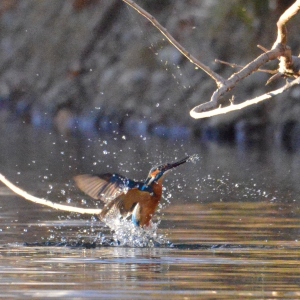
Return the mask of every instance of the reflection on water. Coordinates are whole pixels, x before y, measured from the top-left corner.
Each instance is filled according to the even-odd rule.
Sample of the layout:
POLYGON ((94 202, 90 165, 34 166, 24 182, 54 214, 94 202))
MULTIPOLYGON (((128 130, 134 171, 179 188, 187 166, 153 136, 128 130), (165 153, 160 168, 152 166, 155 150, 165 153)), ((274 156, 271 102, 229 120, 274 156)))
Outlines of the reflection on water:
POLYGON ((136 299, 160 299, 164 297, 179 299, 294 299, 300 298, 299 234, 300 230, 299 191, 299 169, 300 155, 288 153, 270 148, 242 150, 223 145, 163 141, 158 139, 139 137, 132 138, 119 134, 111 136, 76 138, 57 137, 54 133, 34 131, 28 128, 10 126, 1 128, 0 172, 34 195, 46 197, 57 202, 86 207, 95 207, 96 203, 86 198, 74 188, 71 178, 76 174, 86 172, 117 172, 135 179, 144 179, 152 165, 170 161, 188 154, 198 154, 201 160, 194 164, 187 164, 169 175, 163 200, 155 221, 159 225, 151 234, 165 242, 160 245, 153 243, 151 247, 118 247, 114 241, 122 239, 96 218, 57 211, 28 202, 14 195, 6 187, 0 186, 0 290, 3 297, 71 298, 136 299))
POLYGON ((23 296, 32 297, 78 298, 127 299, 161 299, 166 296, 176 299, 198 299, 202 297, 206 299, 295 299, 299 297, 299 280, 300 270, 298 249, 288 248, 284 251, 278 248, 268 249, 239 248, 223 249, 182 250, 166 248, 126 248, 112 247, 89 250, 85 249, 55 248, 35 248, 11 247, 0 249, 1 257, 1 286, 2 295, 9 297, 23 296))

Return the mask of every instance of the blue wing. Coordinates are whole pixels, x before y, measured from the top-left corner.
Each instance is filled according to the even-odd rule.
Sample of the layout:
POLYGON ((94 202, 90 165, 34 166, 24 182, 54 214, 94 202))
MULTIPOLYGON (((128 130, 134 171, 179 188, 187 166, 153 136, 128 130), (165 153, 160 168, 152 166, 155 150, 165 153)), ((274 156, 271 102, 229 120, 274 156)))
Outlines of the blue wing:
POLYGON ((98 175, 93 175, 89 174, 79 175, 74 177, 75 182, 79 189, 94 199, 103 201, 107 203, 113 200, 122 194, 126 192, 131 189, 136 188, 142 191, 148 191, 148 187, 145 189, 144 183, 135 181, 127 178, 119 174, 113 173, 115 174, 108 173, 98 175))

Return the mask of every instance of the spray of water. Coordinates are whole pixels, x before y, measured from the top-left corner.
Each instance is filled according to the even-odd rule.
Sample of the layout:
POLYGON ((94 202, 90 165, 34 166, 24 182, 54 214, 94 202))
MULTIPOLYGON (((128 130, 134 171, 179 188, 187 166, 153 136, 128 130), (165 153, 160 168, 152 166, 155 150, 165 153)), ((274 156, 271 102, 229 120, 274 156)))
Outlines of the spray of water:
POLYGON ((198 154, 194 154, 192 155, 188 158, 187 162, 191 162, 195 164, 196 162, 200 160, 200 158, 198 154))
POLYGON ((170 246, 170 242, 166 240, 166 238, 162 235, 157 233, 158 229, 159 221, 157 223, 151 222, 150 226, 146 228, 137 227, 130 220, 124 219, 109 219, 106 224, 110 227, 113 232, 113 240, 112 245, 116 246, 139 247, 155 247, 170 246))

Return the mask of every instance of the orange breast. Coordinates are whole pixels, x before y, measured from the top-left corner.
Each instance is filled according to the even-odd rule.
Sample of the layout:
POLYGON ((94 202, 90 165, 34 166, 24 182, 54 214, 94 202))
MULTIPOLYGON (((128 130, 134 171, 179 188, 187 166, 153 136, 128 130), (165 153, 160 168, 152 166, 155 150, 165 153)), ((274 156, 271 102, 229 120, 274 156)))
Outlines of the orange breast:
POLYGON ((155 183, 152 185, 153 191, 153 195, 149 194, 140 201, 139 200, 140 209, 138 218, 139 220, 139 225, 142 226, 148 226, 150 221, 152 218, 156 210, 162 195, 162 187, 161 183, 155 183))

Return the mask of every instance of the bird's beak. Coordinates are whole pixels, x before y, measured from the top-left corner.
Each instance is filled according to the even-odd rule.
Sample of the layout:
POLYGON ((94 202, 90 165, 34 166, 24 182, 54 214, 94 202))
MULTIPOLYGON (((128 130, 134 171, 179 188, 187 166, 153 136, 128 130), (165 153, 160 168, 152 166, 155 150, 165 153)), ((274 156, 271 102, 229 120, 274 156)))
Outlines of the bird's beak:
POLYGON ((189 161, 190 157, 191 156, 188 156, 183 159, 179 161, 173 163, 169 163, 163 166, 162 168, 162 172, 165 173, 166 173, 172 169, 188 161, 189 161))
POLYGON ((157 173, 151 174, 151 172, 145 182, 145 185, 149 185, 153 182, 159 180, 163 180, 166 174, 172 169, 190 160, 191 156, 188 156, 183 159, 179 161, 172 163, 168 163, 164 165, 158 166, 156 170, 157 173))

